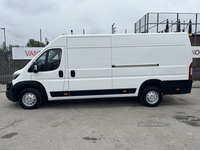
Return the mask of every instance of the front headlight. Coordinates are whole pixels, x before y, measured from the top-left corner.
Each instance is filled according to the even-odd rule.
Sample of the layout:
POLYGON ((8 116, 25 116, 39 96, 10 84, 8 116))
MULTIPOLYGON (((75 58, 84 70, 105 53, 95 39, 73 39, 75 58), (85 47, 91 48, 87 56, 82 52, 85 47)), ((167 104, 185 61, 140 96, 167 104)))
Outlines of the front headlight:
POLYGON ((18 72, 17 74, 13 74, 12 76, 12 80, 15 80, 20 74, 18 72))

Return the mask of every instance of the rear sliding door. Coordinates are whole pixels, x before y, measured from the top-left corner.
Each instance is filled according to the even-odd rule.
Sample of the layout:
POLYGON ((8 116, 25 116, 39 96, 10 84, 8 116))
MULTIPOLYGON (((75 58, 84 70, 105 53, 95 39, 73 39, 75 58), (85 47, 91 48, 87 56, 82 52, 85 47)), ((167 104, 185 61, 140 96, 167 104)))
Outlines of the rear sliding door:
POLYGON ((84 98, 107 97, 111 97, 112 95, 112 90, 111 67, 111 54, 110 37, 71 37, 67 39, 68 51, 68 71, 69 81, 70 97, 71 99, 76 98, 84 98))

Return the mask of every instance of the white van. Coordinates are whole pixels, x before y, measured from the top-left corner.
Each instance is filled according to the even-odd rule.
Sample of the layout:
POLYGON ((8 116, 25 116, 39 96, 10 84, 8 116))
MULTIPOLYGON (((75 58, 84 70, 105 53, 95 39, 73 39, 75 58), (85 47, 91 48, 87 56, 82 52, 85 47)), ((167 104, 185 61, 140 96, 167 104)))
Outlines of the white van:
POLYGON ((27 109, 36 108, 44 101, 65 100, 79 99, 98 98, 125 97, 135 97, 139 96, 144 105, 153 107, 158 105, 162 99, 162 95, 171 94, 182 94, 191 92, 192 80, 192 56, 190 42, 187 33, 160 33, 158 34, 135 34, 113 35, 63 35, 57 38, 48 45, 22 69, 14 73, 12 81, 7 84, 7 90, 6 94, 8 99, 15 102, 19 102, 22 107, 27 109))

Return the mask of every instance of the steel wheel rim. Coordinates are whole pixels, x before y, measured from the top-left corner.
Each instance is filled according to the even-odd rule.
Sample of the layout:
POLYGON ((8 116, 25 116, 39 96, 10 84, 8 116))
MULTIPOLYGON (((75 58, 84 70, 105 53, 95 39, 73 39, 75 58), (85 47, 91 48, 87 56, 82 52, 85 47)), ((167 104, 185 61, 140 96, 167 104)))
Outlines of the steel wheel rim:
POLYGON ((35 94, 31 93, 27 93, 23 95, 22 100, 23 104, 28 107, 31 107, 35 105, 37 101, 37 96, 36 98, 35 94))
POLYGON ((149 91, 146 95, 146 101, 150 104, 154 104, 158 102, 159 98, 159 94, 155 91, 149 91))

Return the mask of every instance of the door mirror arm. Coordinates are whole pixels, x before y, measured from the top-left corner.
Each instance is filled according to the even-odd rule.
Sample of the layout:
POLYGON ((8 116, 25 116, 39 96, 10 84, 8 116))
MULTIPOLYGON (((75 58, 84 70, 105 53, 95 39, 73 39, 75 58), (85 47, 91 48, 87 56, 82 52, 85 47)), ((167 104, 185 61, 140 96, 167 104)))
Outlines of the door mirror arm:
POLYGON ((34 73, 38 73, 38 69, 37 62, 33 62, 33 71, 34 73))

